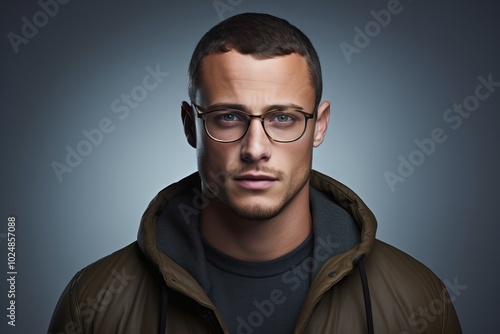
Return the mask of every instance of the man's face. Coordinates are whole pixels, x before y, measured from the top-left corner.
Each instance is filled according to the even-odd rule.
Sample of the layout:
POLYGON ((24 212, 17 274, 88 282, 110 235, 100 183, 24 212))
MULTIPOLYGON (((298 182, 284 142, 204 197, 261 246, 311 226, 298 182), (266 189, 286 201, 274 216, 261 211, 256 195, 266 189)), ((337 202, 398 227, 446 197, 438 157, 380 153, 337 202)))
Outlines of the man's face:
MULTIPOLYGON (((319 145, 323 139, 328 121, 330 103, 326 102, 319 107, 318 119, 308 119, 306 131, 302 137, 296 141, 288 143, 273 142, 264 131, 260 119, 254 117, 245 136, 236 142, 228 143, 216 142, 205 133, 203 120, 194 117, 196 124, 196 143, 198 168, 202 181, 203 192, 210 198, 214 197, 239 216, 246 219, 268 219, 277 215, 293 200, 308 191, 308 180, 311 167, 313 146, 319 145)), ((249 55, 242 55, 235 51, 209 55, 203 61, 201 71, 201 83, 194 103, 207 110, 216 105, 237 105, 246 112, 259 116, 277 105, 299 105, 306 113, 314 113, 315 94, 306 61, 303 57, 295 54, 267 59, 256 59, 249 55)))

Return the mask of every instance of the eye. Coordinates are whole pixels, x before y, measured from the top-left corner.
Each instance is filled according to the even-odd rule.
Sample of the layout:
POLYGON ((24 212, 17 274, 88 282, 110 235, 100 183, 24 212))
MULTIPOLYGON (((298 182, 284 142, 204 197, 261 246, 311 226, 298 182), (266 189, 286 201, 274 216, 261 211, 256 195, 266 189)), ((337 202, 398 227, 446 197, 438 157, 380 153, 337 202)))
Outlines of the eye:
POLYGON ((282 112, 278 112, 276 113, 272 113, 269 118, 269 122, 281 125, 291 124, 297 120, 297 116, 292 113, 282 112))
POLYGON ((274 119, 275 120, 280 123, 289 122, 293 120, 293 117, 287 114, 279 114, 275 116, 274 119))
POLYGON ((232 124, 238 124, 246 122, 246 118, 244 114, 240 112, 236 111, 226 110, 219 110, 221 111, 217 111, 210 114, 211 119, 213 119, 217 124, 226 126, 232 124))
POLYGON ((219 119, 222 121, 231 122, 236 121, 240 119, 237 114, 233 113, 226 113, 221 115, 220 114, 219 119))
POLYGON ((241 118, 237 113, 225 111, 223 112, 218 112, 218 113, 214 115, 216 119, 216 120, 226 122, 232 122, 236 121, 241 120, 241 118))

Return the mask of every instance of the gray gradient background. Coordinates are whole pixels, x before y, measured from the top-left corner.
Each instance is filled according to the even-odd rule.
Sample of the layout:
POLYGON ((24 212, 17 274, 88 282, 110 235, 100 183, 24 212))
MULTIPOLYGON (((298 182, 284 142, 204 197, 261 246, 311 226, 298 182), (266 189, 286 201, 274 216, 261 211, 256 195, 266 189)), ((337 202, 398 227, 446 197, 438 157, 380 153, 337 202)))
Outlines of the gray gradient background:
MULTIPOLYGON (((6 272, 6 242, 7 216, 17 217, 17 327, 6 326, 7 288, 4 278, 0 283, 2 333, 45 333, 56 301, 72 276, 82 267, 134 241, 142 212, 158 190, 195 170, 195 151, 185 142, 180 121, 180 102, 187 98, 186 71, 191 52, 202 34, 220 20, 210 0, 183 1, 143 1, 74 1, 60 7, 59 12, 16 55, 6 37, 9 31, 20 34, 22 16, 30 17, 40 9, 36 1, 2 2, 1 79, 1 184, 0 267, 6 272), (116 126, 81 164, 59 182, 50 166, 53 161, 65 162, 65 145, 75 146, 83 137, 81 130, 95 128, 102 118, 110 118, 116 126), (171 75, 122 121, 110 110, 111 102, 141 83, 147 66, 157 66, 171 75)), ((385 9, 388 1, 243 1, 223 16, 249 11, 269 12, 290 20, 311 38, 321 57, 325 82, 324 98, 332 101, 333 113, 325 143, 315 151, 314 167, 351 186, 372 209, 379 221, 378 238, 398 247, 429 266, 442 279, 455 280, 468 287, 454 301, 465 333, 498 333, 499 295, 497 283, 499 240, 498 195, 500 88, 454 131, 441 119, 445 110, 474 92, 479 74, 500 81, 500 11, 494 1, 402 1, 403 10, 348 64, 340 51, 339 42, 353 43, 355 25, 361 27, 373 19, 369 11, 385 9), (413 140, 427 138, 435 127, 442 127, 449 138, 392 193, 382 173, 397 170, 399 154, 407 157, 416 147, 413 140)))

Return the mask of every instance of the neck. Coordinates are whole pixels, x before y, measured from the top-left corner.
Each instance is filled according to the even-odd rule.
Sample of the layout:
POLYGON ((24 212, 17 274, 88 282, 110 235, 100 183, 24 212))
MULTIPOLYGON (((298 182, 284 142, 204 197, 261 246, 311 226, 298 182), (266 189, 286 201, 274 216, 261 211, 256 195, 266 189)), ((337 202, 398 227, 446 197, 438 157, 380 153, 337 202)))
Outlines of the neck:
POLYGON ((279 214, 272 218, 264 220, 249 220, 238 216, 218 199, 214 199, 202 210, 200 218, 200 227, 202 235, 211 245, 223 253, 234 258, 246 261, 256 262, 269 261, 282 256, 290 252, 300 245, 308 236, 312 228, 312 220, 309 205, 309 186, 308 182, 279 214))

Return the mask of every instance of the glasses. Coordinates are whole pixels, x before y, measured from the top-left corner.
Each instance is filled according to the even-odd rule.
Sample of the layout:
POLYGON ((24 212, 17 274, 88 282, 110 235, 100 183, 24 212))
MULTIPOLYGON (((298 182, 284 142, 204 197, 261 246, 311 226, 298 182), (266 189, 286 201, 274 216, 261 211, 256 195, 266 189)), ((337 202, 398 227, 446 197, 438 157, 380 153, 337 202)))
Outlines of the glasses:
POLYGON ((289 106, 285 106, 270 110, 261 115, 252 115, 244 111, 230 108, 222 108, 206 111, 196 104, 192 103, 197 112, 199 118, 203 119, 206 133, 212 139, 218 142, 227 143, 238 141, 246 135, 252 118, 260 118, 264 131, 269 138, 276 142, 286 143, 295 141, 302 137, 305 132, 308 120, 314 118, 314 112, 312 114, 301 111, 289 106))

